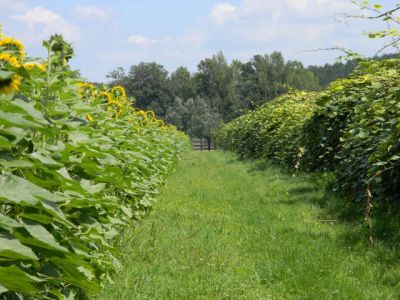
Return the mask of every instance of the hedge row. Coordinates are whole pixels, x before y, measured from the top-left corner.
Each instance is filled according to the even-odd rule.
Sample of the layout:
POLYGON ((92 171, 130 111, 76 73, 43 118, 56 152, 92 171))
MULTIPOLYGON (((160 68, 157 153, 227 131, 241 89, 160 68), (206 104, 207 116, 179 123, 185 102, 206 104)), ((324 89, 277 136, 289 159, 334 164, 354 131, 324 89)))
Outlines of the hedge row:
POLYGON ((256 110, 240 117, 221 128, 216 136, 217 142, 221 148, 234 151, 244 158, 268 158, 293 167, 309 171, 331 171, 336 174, 337 182, 341 190, 352 196, 353 200, 365 200, 365 196, 380 199, 375 203, 383 203, 381 200, 398 201, 400 193, 400 59, 394 59, 383 61, 368 61, 360 62, 359 67, 352 76, 332 83, 328 89, 319 93, 291 92, 265 104, 256 110))
POLYGON ((188 144, 186 136, 155 118, 154 113, 134 110, 122 87, 96 87, 83 81, 70 68, 67 62, 70 57, 70 46, 57 36, 45 43, 49 53, 49 59, 45 61, 35 61, 26 57, 21 43, 10 38, 1 37, 0 42, 0 299, 83 299, 99 290, 102 280, 109 278, 109 273, 118 268, 113 242, 125 228, 148 211, 156 194, 188 144))

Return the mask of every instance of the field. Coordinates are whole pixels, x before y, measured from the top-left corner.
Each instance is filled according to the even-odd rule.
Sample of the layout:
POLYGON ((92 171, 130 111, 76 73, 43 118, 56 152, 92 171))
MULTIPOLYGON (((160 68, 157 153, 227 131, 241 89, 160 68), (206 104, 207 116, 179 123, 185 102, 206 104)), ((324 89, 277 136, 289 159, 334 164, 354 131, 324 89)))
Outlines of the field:
POLYGON ((365 234, 365 225, 339 216, 336 212, 345 203, 325 190, 326 181, 316 177, 294 176, 270 164, 259 161, 250 163, 237 161, 233 154, 218 152, 189 152, 181 162, 176 173, 172 175, 151 216, 132 229, 122 242, 120 255, 123 267, 113 279, 115 283, 107 285, 97 299, 314 299, 396 299, 400 298, 398 252, 380 243, 370 245, 365 234))
POLYGON ((1 14, 7 27, 0 24, 0 300, 251 299, 400 299, 400 30, 400 3, 373 4, 368 1, 342 0, 360 10, 360 14, 333 11, 346 6, 328 1, 309 1, 300 5, 287 1, 271 6, 260 1, 238 0, 236 4, 217 3, 207 16, 197 5, 178 5, 183 10, 193 9, 192 15, 174 9, 174 14, 168 15, 158 2, 155 7, 163 14, 140 13, 151 6, 135 2, 105 6, 83 5, 71 1, 16 4, 0 0, 1 14), (379 38, 375 55, 364 55, 343 47, 319 48, 336 40, 328 34, 339 33, 339 40, 361 48, 367 46, 323 21, 329 14, 335 17, 335 26, 352 20, 385 22, 385 29, 362 30, 371 40, 379 38), (295 59, 295 55, 312 55, 316 63, 324 57, 317 51, 340 51, 342 61, 318 66, 295 59), (180 27, 176 37, 166 28, 181 22, 197 20, 200 31, 180 27), (297 45, 282 44, 278 51, 251 55, 255 49, 271 49, 273 36, 297 45), (282 54, 300 47, 298 38, 313 50, 299 51, 287 60, 282 54), (193 63, 222 44, 229 56, 220 51, 193 63), (274 22, 271 27, 251 21, 255 17, 274 22), (326 39, 312 43, 311 38, 318 30, 326 39), (202 151, 199 141, 205 142, 209 151, 202 151), (287 28, 289 20, 302 23, 287 28), (253 46, 248 39, 252 36, 258 40, 253 46), (291 7, 296 14, 284 16, 291 7), (259 29, 268 40, 260 39, 259 29), (185 62, 198 68, 184 67, 185 62))

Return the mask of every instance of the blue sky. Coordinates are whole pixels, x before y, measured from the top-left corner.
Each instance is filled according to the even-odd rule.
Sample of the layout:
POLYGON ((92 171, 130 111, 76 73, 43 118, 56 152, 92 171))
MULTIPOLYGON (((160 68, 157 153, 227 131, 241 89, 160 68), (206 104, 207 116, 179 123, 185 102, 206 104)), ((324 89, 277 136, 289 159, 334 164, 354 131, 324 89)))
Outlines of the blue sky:
MULTIPOLYGON (((182 64, 194 72, 199 61, 219 51, 223 51, 228 60, 237 59, 246 61, 254 55, 268 53, 277 50, 283 52, 285 58, 300 60, 306 65, 333 62, 340 53, 328 52, 297 53, 303 50, 341 46, 353 49, 365 55, 372 55, 383 45, 383 41, 371 41, 363 35, 363 31, 382 27, 383 24, 352 20, 349 25, 335 21, 334 15, 338 13, 357 13, 358 9, 347 0, 201 0, 195 1, 185 0, 89 0, 85 1, 67 0, 0 0, 0 22, 6 35, 15 37, 23 41, 30 56, 45 56, 41 41, 56 31, 62 33, 73 44, 77 55, 72 62, 73 67, 81 70, 82 75, 90 80, 104 81, 107 73, 119 66, 126 68, 141 61, 150 62, 155 61, 165 66, 170 72, 182 64)), ((385 7, 393 7, 394 0, 376 0, 385 7)))

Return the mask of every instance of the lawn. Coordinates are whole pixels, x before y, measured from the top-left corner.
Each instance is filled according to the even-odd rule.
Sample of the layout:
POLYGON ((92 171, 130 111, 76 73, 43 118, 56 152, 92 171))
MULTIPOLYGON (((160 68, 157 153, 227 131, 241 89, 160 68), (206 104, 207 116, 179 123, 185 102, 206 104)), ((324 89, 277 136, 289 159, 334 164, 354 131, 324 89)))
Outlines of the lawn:
POLYGON ((289 174, 275 166, 261 162, 239 162, 231 153, 212 152, 191 152, 181 161, 177 171, 170 178, 152 213, 128 232, 120 245, 122 268, 113 278, 114 283, 106 285, 97 299, 326 299, 400 299, 400 268, 396 250, 376 241, 372 246, 368 241, 366 230, 362 223, 342 220, 332 213, 332 207, 342 202, 326 190, 324 182, 315 177, 289 174))

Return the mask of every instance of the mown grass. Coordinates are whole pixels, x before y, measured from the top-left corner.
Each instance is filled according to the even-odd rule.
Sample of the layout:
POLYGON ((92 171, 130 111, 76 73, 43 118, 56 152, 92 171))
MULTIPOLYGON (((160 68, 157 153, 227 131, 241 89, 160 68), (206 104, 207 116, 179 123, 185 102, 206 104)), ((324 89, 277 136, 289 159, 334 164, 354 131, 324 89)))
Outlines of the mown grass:
POLYGON ((329 213, 333 203, 338 203, 315 178, 300 176, 295 177, 273 166, 255 162, 251 163, 236 161, 234 155, 218 152, 190 152, 181 163, 177 171, 171 178, 152 214, 133 229, 121 250, 122 269, 114 278, 115 283, 105 287, 98 299, 349 299, 400 299, 400 270, 397 250, 381 243, 369 244, 364 226, 356 222, 346 222, 329 213))

